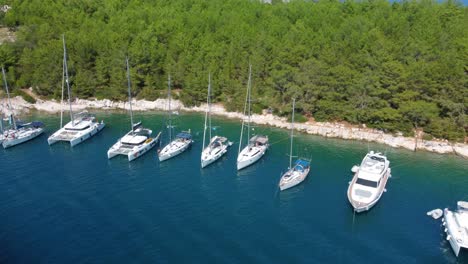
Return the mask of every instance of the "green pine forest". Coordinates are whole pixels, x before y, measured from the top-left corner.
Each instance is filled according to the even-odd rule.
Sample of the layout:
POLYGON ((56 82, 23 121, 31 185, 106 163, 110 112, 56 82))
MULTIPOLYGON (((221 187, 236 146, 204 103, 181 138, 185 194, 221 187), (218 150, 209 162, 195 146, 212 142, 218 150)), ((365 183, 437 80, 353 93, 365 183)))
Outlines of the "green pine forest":
POLYGON ((285 4, 278 0, 269 5, 256 0, 61 0, 6 0, 12 9, 0 15, 0 24, 16 32, 17 41, 0 45, 0 63, 6 67, 10 84, 14 89, 32 87, 37 94, 46 98, 58 98, 61 92, 62 74, 62 34, 66 36, 70 76, 74 97, 122 100, 126 100, 125 56, 129 55, 134 93, 137 97, 152 100, 166 96, 167 78, 170 73, 177 98, 187 105, 196 105, 205 102, 209 71, 211 72, 214 101, 223 103, 228 110, 241 110, 244 103, 249 64, 252 64, 252 81, 255 112, 268 107, 281 116, 289 116, 292 97, 297 98, 297 110, 302 120, 312 117, 318 121, 337 121, 377 128, 390 133, 400 132, 411 137, 415 130, 424 131, 427 137, 443 138, 452 141, 466 142, 468 127, 468 8, 457 1, 414 0, 395 2, 383 0, 345 0, 291 1, 285 4))

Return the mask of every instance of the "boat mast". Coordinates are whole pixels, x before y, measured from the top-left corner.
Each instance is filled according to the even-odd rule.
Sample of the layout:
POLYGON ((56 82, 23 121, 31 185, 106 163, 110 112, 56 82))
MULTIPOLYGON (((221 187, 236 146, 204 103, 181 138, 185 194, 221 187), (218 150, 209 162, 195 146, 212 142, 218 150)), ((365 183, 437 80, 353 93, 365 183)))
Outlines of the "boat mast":
POLYGON ((134 129, 133 114, 132 110, 131 87, 130 75, 129 62, 128 57, 126 57, 127 74, 128 84, 128 89, 129 107, 130 115, 131 127, 132 132, 134 129))
POLYGON ((252 68, 250 63, 249 67, 249 71, 248 88, 248 116, 247 133, 247 140, 250 140, 250 135, 251 111, 251 68, 252 68))
POLYGON ((16 130, 17 128, 15 119, 13 115, 12 108, 12 106, 9 91, 7 82, 6 77, 5 71, 3 65, 2 68, 2 73, 4 81, 5 88, 7 93, 8 103, 8 107, 10 111, 10 116, 12 120, 13 124, 13 128, 16 130))
POLYGON ((63 40, 64 56, 64 60, 65 78, 66 78, 65 81, 67 85, 68 97, 70 112, 70 116, 73 127, 75 125, 74 120, 72 108, 72 104, 71 100, 72 96, 69 82, 68 69, 67 60, 67 56, 65 39, 65 35, 63 35, 63 40))
MULTIPOLYGON (((249 92, 250 74, 250 70, 249 71, 249 81, 248 81, 246 97, 244 106, 244 110, 242 120, 241 133, 239 143, 239 147, 238 154, 240 154, 242 146, 243 131, 244 131, 245 118, 247 107, 247 103, 249 96, 249 92)), ((250 65, 249 64, 249 69, 250 69, 250 65)))
POLYGON ((293 142, 293 137, 294 125, 294 121, 295 103, 295 97, 293 100, 292 113, 291 128, 290 137, 291 135, 290 150, 289 167, 290 168, 292 168, 292 160, 293 142))
POLYGON ((211 138, 211 116, 209 116, 210 114, 210 98, 211 80, 211 76, 209 72, 209 80, 207 96, 207 109, 205 113, 205 122, 204 126, 203 143, 203 148, 205 148, 205 142, 207 126, 207 121, 209 117, 210 119, 209 125, 210 127, 210 140, 211 138))
POLYGON ((208 115, 209 121, 208 119, 209 125, 209 137, 210 141, 212 137, 212 132, 211 115, 211 73, 209 73, 209 81, 208 98, 208 115))
POLYGON ((61 107, 60 124, 61 129, 63 126, 63 107, 64 95, 64 91, 65 73, 65 58, 64 56, 62 63, 63 64, 62 71, 62 80, 61 93, 62 91, 61 98, 61 107))
POLYGON ((168 126, 169 138, 169 142, 173 141, 172 140, 172 126, 171 105, 171 77, 169 73, 168 78, 168 114, 168 126))

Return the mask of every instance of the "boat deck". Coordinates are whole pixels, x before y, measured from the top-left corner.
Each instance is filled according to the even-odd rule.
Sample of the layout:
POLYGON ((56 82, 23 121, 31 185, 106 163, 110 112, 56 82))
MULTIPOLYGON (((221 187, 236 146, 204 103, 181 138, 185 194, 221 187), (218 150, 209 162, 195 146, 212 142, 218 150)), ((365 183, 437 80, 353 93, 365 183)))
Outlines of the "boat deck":
POLYGON ((65 130, 60 133, 52 137, 56 140, 69 141, 70 141, 75 138, 78 132, 72 131, 67 131, 65 130))
POLYGON ((126 145, 122 144, 118 149, 113 150, 111 150, 115 153, 123 155, 127 155, 132 151, 134 146, 126 145))

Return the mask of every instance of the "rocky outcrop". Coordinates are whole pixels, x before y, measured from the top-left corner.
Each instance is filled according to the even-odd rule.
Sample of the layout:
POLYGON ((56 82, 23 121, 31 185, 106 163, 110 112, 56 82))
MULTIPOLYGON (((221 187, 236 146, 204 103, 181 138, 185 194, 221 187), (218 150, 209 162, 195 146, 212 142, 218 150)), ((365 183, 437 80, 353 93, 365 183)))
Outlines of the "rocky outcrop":
MULTIPOLYGON (((385 144, 397 148, 403 148, 411 150, 421 150, 445 154, 452 153, 463 157, 468 158, 468 145, 460 143, 455 144, 442 140, 431 140, 431 141, 419 139, 417 145, 414 137, 404 137, 400 135, 396 135, 386 134, 381 131, 364 127, 355 127, 338 123, 322 122, 308 122, 295 125, 295 129, 302 132, 326 137, 370 141, 385 144)), ((59 102, 53 100, 47 101, 38 99, 35 104, 31 104, 25 101, 20 97, 12 98, 13 111, 16 113, 33 109, 51 113, 60 112, 61 107, 59 102)), ((94 100, 78 99, 73 104, 73 109, 77 111, 83 110, 88 108, 108 110, 117 109, 128 109, 129 106, 128 102, 105 100, 94 100)), ((251 120, 257 124, 289 129, 290 125, 285 118, 283 118, 266 113, 261 115, 257 114, 252 115, 251 120)), ((154 101, 140 100, 133 100, 132 105, 133 110, 138 111, 161 110, 167 110, 169 102, 165 99, 158 99, 154 101)), ((245 118, 242 113, 234 112, 227 112, 222 105, 211 105, 212 114, 239 119, 245 118)), ((194 112, 202 112, 206 111, 206 103, 200 106, 190 107, 185 107, 179 100, 171 100, 171 109, 194 112)), ((1 109, 5 112, 6 106, 6 100, 1 100, 1 109)))

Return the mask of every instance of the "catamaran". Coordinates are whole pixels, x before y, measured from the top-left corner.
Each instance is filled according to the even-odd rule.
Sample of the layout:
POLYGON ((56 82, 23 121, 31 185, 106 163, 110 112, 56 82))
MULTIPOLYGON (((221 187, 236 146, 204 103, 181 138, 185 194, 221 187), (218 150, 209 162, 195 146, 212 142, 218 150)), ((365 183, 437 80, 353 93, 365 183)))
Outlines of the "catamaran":
POLYGON ((457 204, 458 210, 454 210, 452 211, 446 208, 444 210, 444 218, 442 219, 443 225, 445 228, 444 230, 447 234, 446 238, 449 242, 457 258, 462 251, 468 255, 468 202, 464 201, 458 201, 457 204))
POLYGON ((370 151, 364 158, 362 162, 350 183, 347 193, 348 199, 356 212, 362 212, 371 209, 379 200, 385 190, 385 186, 389 177, 391 176, 391 170, 389 166, 390 162, 388 161, 387 157, 380 153, 374 153, 374 151, 370 151))
MULTIPOLYGON (((88 113, 87 111, 83 111, 75 115, 72 109, 72 99, 68 73, 67 56, 65 38, 63 35, 63 46, 64 52, 63 65, 63 69, 65 80, 67 86, 69 107, 70 117, 70 122, 63 126, 63 107, 61 114, 61 128, 53 134, 48 138, 48 144, 51 145, 59 141, 68 141, 72 147, 82 142, 101 131, 105 127, 105 123, 101 120, 101 122, 98 122, 93 114, 88 113)), ((63 104, 63 97, 64 87, 62 84, 62 106, 63 104)))
POLYGON ((159 132, 156 138, 151 138, 152 130, 143 127, 141 121, 135 124, 133 122, 133 118, 132 105, 130 72, 128 58, 126 60, 127 71, 128 87, 129 106, 131 129, 126 135, 121 138, 108 150, 107 154, 109 159, 118 155, 127 155, 129 162, 141 156, 147 152, 156 145, 159 140, 161 132, 159 132))
POLYGON ((246 123, 244 118, 243 118, 239 143, 239 148, 237 162, 237 170, 240 170, 254 163, 260 159, 266 152, 269 146, 269 141, 268 136, 264 135, 255 135, 250 139, 251 119, 251 65, 249 65, 249 77, 248 81, 246 97, 246 101, 244 107, 244 117, 247 113, 248 118, 246 123), (243 135, 244 129, 245 125, 247 129, 247 139, 249 139, 248 144, 241 151, 242 145, 243 135))
POLYGON ((201 167, 203 168, 216 161, 227 152, 227 148, 233 144, 225 137, 215 135, 217 136, 212 137, 211 114, 211 75, 209 75, 209 80, 207 100, 207 109, 205 115, 205 119, 203 141, 203 146, 204 148, 201 154, 201 167), (207 146, 205 148, 205 142, 207 129, 209 136, 210 140, 207 146))
POLYGON ((310 169, 310 161, 303 159, 298 159, 294 164, 294 166, 292 166, 293 139, 294 123, 295 99, 293 99, 293 107, 291 127, 291 133, 290 138, 291 136, 289 163, 289 167, 287 172, 283 174, 280 180, 279 185, 280 190, 282 191, 295 186, 299 184, 305 180, 309 173, 310 169))
POLYGON ((193 142, 191 133, 190 129, 187 131, 183 131, 177 134, 174 140, 172 140, 172 134, 173 128, 172 124, 171 97, 171 89, 170 74, 168 80, 168 122, 167 127, 168 131, 169 143, 162 150, 158 151, 159 160, 162 161, 169 159, 178 155, 186 150, 190 147, 193 142))
POLYGON ((2 66, 2 73, 4 81, 4 85, 6 90, 8 100, 9 116, 11 126, 12 127, 3 132, 3 120, 1 121, 2 135, 0 139, 3 148, 8 148, 25 142, 33 139, 40 135, 44 132, 43 123, 38 121, 34 121, 29 123, 24 123, 18 120, 16 120, 12 112, 10 96, 4 68, 2 66))

